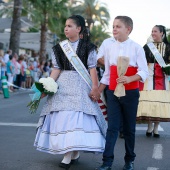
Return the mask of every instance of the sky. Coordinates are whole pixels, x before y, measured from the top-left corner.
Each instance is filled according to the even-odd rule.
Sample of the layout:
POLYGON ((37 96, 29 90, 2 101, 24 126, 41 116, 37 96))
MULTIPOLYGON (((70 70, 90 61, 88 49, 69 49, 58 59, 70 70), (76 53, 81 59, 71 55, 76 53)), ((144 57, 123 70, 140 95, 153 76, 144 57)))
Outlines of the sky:
POLYGON ((111 17, 108 31, 112 33, 112 26, 114 18, 119 15, 125 15, 131 17, 134 25, 133 30, 129 37, 138 43, 143 46, 146 42, 148 37, 151 35, 151 31, 155 24, 156 25, 163 25, 167 28, 170 28, 170 0, 100 0, 100 2, 107 4, 107 7, 109 11, 111 17))

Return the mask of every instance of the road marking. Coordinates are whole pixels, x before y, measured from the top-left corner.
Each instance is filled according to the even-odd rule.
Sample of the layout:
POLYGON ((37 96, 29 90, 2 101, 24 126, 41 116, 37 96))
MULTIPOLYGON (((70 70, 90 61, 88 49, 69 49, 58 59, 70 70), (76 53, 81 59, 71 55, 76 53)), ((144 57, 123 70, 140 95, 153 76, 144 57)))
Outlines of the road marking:
MULTIPOLYGON (((148 127, 142 127, 138 126, 138 128, 136 125, 136 130, 145 130, 146 132, 147 128, 148 127)), ((159 124, 158 129, 158 131, 164 131, 164 130, 159 124)))
POLYGON ((29 127, 37 127, 37 124, 33 123, 8 123, 0 122, 0 126, 16 126, 29 127))
POLYGON ((163 149, 162 144, 155 144, 154 146, 152 158, 159 160, 161 160, 163 156, 163 150, 162 152, 163 149))
POLYGON ((159 170, 159 168, 152 167, 148 167, 147 170, 159 170))
MULTIPOLYGON (((31 127, 37 127, 37 124, 35 123, 14 123, 4 122, 0 122, 0 126, 16 126, 31 127)), ((147 129, 147 127, 136 127, 136 130, 142 130, 146 131, 147 129)), ((164 131, 164 130, 159 124, 158 129, 158 131, 164 131)))

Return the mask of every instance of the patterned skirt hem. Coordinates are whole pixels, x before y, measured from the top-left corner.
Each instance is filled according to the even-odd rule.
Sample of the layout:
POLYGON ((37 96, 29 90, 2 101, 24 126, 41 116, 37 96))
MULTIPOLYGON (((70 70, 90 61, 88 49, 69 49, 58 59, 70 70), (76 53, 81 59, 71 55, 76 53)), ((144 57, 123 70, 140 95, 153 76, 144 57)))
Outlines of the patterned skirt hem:
POLYGON ((156 117, 149 117, 145 116, 141 116, 136 118, 137 123, 143 123, 141 122, 146 123, 144 122, 148 123, 149 121, 158 122, 170 122, 170 118, 166 118, 156 117))
POLYGON ((57 154, 64 154, 68 152, 75 151, 82 151, 96 153, 102 153, 104 152, 104 148, 94 148, 86 146, 73 146, 68 148, 64 148, 61 150, 54 150, 52 149, 39 146, 36 145, 36 142, 34 145, 37 149, 39 151, 49 153, 54 155, 57 154))

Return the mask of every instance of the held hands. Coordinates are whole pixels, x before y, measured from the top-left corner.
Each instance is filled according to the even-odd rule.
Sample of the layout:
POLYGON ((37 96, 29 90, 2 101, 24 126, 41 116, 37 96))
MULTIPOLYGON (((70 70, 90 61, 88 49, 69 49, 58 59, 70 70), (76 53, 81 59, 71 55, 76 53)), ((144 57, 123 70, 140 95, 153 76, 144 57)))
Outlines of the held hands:
POLYGON ((43 98, 47 96, 47 94, 43 93, 41 94, 41 98, 43 98))
POLYGON ((131 82, 131 78, 127 76, 122 76, 116 79, 117 83, 120 83, 127 84, 131 82))
POLYGON ((100 93, 98 87, 95 87, 94 89, 93 87, 89 95, 89 96, 92 100, 96 102, 97 101, 100 99, 100 93))

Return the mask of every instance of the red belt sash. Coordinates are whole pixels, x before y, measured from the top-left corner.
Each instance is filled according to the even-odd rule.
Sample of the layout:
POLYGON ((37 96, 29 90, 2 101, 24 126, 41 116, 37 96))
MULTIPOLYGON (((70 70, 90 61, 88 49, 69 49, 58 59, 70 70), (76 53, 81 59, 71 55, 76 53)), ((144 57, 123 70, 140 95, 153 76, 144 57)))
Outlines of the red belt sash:
MULTIPOLYGON (((115 90, 117 84, 116 79, 118 78, 117 67, 118 66, 110 66, 110 80, 109 89, 111 90, 115 90)), ((125 88, 125 90, 130 90, 134 89, 139 88, 139 81, 136 81, 132 82, 128 84, 124 84, 125 88)), ((128 67, 127 71, 125 75, 126 76, 132 76, 136 74, 137 72, 137 67, 128 67)))
POLYGON ((154 66, 154 89, 157 90, 165 90, 166 89, 165 86, 165 77, 161 67, 158 63, 155 63, 154 66))

